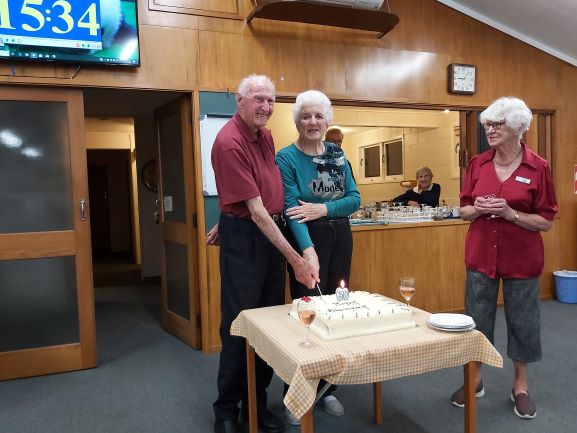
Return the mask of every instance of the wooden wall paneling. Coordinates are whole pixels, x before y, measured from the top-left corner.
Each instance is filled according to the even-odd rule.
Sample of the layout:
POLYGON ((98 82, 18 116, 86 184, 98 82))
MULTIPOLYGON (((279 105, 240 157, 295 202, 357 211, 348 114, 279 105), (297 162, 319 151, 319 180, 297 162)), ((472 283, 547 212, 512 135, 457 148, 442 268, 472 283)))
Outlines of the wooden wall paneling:
POLYGON ((198 41, 198 32, 194 30, 173 28, 164 28, 139 25, 140 43, 141 67, 137 68, 82 66, 77 75, 73 78, 76 67, 64 65, 49 65, 19 64, 15 66, 16 75, 12 76, 12 65, 0 62, 0 82, 15 83, 26 83, 47 84, 59 86, 78 86, 151 89, 166 90, 193 90, 196 84, 198 57, 197 53, 198 41))
POLYGON ((347 62, 343 61, 343 47, 336 44, 323 43, 319 41, 298 39, 290 41, 282 41, 282 47, 281 54, 278 60, 279 66, 278 76, 272 77, 277 85, 277 93, 288 94, 296 94, 309 89, 318 89, 327 94, 346 96, 346 68, 347 62), (336 67, 327 67, 327 65, 336 65, 336 67))
MULTIPOLYGON (((200 327, 201 337, 201 347, 203 352, 209 352, 214 351, 211 334, 215 329, 217 333, 219 328, 219 323, 213 322, 212 305, 212 300, 210 288, 209 251, 219 248, 208 246, 205 241, 206 237, 205 234, 212 228, 205 225, 205 215, 204 198, 202 188, 203 183, 202 170, 202 159, 200 137, 200 122, 193 122, 193 131, 195 136, 193 153, 196 163, 194 168, 195 182, 196 209, 197 231, 198 270, 199 294, 200 327)), ((192 99, 192 112, 196 114, 192 118, 198 117, 198 113, 200 113, 199 92, 195 92, 192 99)))
POLYGON ((250 74, 256 73, 269 75, 273 79, 279 76, 278 67, 279 47, 277 40, 258 40, 249 36, 232 34, 201 31, 199 37, 199 49, 201 60, 199 67, 199 86, 201 90, 228 90, 235 91, 241 79, 250 74))
POLYGON ((191 335, 192 346, 197 349, 202 348, 202 340, 200 298, 199 263, 198 239, 205 237, 199 235, 198 226, 198 208, 197 193, 198 189, 197 182, 197 166, 196 161, 200 161, 196 156, 195 148, 200 141, 196 132, 193 120, 195 116, 193 93, 185 98, 185 108, 181 121, 183 134, 182 139, 183 144, 182 149, 184 172, 184 185, 186 201, 186 220, 187 236, 186 241, 188 252, 188 263, 189 303, 189 309, 191 316, 192 328, 189 323, 187 328, 191 329, 191 335))
POLYGON ((220 247, 209 247, 207 251, 208 291, 209 297, 208 301, 209 329, 202 332, 208 332, 209 336, 208 342, 206 345, 203 339, 203 350, 212 352, 220 350, 221 345, 219 332, 220 322, 220 276, 219 259, 220 247))
POLYGON ((131 83, 130 87, 175 90, 193 90, 196 83, 198 60, 198 34, 197 30, 140 26, 141 67, 138 74, 132 80, 128 78, 131 83))
POLYGON ((342 48, 347 59, 346 66, 346 93, 349 99, 356 99, 378 101, 410 101, 416 102, 430 100, 424 96, 446 95, 446 60, 434 53, 420 52, 414 52, 403 50, 389 50, 380 48, 351 46, 342 48))
POLYGON ((145 25, 163 27, 167 27, 187 29, 198 29, 199 21, 203 16, 180 13, 170 13, 166 11, 156 10, 149 8, 148 1, 137 1, 139 27, 145 25))
POLYGON ((238 0, 148 0, 148 6, 150 10, 155 10, 194 15, 203 15, 215 17, 240 19, 238 4, 238 0))
POLYGON ((417 294, 411 304, 431 312, 462 310, 464 299, 464 240, 468 227, 467 223, 461 222, 443 223, 435 225, 415 225, 391 226, 381 229, 361 231, 353 229, 354 252, 349 287, 355 290, 366 290, 383 294, 394 299, 401 299, 398 290, 398 279, 402 276, 416 276, 417 294))

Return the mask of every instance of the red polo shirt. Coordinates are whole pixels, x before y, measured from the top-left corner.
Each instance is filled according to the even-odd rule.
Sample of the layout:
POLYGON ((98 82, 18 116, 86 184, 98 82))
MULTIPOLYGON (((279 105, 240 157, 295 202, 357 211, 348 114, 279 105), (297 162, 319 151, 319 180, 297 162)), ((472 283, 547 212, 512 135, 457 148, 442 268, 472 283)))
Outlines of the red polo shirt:
MULTIPOLYGON (((498 180, 493 161, 495 151, 492 149, 472 158, 467 169, 460 198, 461 206, 473 205, 476 197, 492 194, 505 199, 510 207, 524 213, 537 214, 552 222, 557 211, 557 205, 553 181, 548 162, 528 148, 522 142, 523 150, 522 162, 509 178, 502 182, 498 180)), ((493 278, 538 278, 543 271, 544 257, 543 241, 540 233, 527 230, 514 223, 501 218, 491 218, 482 215, 470 224, 465 245, 465 263, 467 267, 472 268, 493 278)))
POLYGON ((280 171, 275 162, 275 150, 272 135, 267 129, 261 128, 255 133, 251 131, 239 115, 235 114, 233 118, 227 122, 217 135, 212 150, 211 157, 219 199, 219 205, 221 212, 231 213, 241 218, 250 218, 250 213, 245 203, 246 200, 260 196, 269 214, 276 214, 282 212, 284 204, 284 191, 280 171))

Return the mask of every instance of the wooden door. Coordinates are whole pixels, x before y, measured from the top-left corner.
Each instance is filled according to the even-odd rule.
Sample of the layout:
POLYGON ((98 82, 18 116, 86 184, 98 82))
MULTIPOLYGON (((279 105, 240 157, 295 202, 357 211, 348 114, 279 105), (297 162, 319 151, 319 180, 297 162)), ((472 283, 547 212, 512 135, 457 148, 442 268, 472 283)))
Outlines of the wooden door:
POLYGON ((169 332, 195 348, 201 348, 198 278, 196 204, 195 195, 193 149, 191 96, 184 96, 154 111, 158 143, 158 161, 160 217, 162 244, 162 324, 169 332))
POLYGON ((0 194, 3 210, 0 216, 0 380, 54 373, 96 367, 94 305, 90 251, 90 232, 82 92, 77 90, 57 90, 2 86, 0 90, 0 194))

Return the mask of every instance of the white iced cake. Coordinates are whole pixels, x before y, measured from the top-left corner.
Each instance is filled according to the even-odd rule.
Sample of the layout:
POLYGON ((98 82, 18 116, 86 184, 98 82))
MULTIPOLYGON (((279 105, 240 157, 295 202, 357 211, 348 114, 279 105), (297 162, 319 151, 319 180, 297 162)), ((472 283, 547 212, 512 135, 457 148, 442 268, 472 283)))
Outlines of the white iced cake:
MULTIPOLYGON (((309 329, 323 339, 328 340, 369 334, 414 327, 416 326, 409 308, 401 304, 392 301, 379 294, 362 291, 350 291, 348 300, 338 301, 335 295, 311 296, 316 302, 316 316, 309 329)), ((297 309, 298 299, 293 301, 290 315, 299 321, 297 309)))

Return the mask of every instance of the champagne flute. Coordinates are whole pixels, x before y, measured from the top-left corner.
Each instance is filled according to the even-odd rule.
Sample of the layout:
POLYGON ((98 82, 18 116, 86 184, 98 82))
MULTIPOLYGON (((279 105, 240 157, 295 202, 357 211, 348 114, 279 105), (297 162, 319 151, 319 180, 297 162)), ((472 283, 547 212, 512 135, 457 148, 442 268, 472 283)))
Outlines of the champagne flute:
POLYGON ((310 325, 316 317, 316 306, 315 301, 311 298, 307 297, 303 297, 298 301, 297 306, 297 310, 300 321, 307 327, 307 332, 305 340, 298 345, 307 348, 313 347, 313 345, 309 339, 310 325))
POLYGON ((410 307, 410 302, 415 293, 416 289, 415 284, 415 277, 401 277, 400 282, 399 289, 401 294, 407 303, 407 307, 410 307))
MULTIPOLYGON (((488 194, 483 197, 486 199, 493 199, 497 197, 496 194, 488 194)), ((490 214, 487 218, 498 218, 499 216, 494 214, 490 214)))

